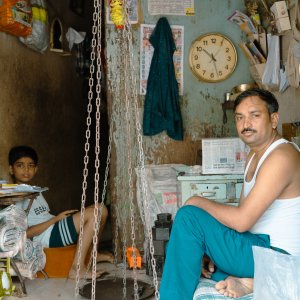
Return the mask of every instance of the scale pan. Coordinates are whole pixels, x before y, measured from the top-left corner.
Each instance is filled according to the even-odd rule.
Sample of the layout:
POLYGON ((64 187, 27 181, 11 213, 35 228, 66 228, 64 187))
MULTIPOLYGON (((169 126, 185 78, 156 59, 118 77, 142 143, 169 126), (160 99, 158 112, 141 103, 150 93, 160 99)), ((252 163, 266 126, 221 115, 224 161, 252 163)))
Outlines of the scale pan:
MULTIPOLYGON (((104 278, 106 279, 96 281, 95 294, 95 299, 100 300, 112 300, 123 299, 123 278, 104 278)), ((153 295, 155 291, 154 287, 147 283, 138 280, 137 282, 139 290, 139 299, 146 299, 153 295)), ((126 293, 127 299, 134 299, 134 280, 130 278, 126 278, 126 293)), ((91 293, 92 283, 88 283, 80 289, 79 293, 83 298, 91 299, 91 293)))

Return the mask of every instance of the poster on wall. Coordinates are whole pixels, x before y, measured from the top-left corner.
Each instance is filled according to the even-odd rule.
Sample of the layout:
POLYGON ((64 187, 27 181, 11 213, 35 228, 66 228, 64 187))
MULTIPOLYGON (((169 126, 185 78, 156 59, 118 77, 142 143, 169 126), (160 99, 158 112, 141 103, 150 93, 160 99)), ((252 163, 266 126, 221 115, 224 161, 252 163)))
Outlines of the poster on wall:
MULTIPOLYGON (((137 24, 139 20, 139 12, 140 6, 139 8, 140 3, 139 0, 128 0, 126 1, 128 9, 128 13, 129 23, 132 24, 137 24)), ((113 24, 110 13, 110 4, 109 6, 110 1, 108 0, 107 0, 106 11, 106 23, 109 24, 113 24)))
MULTIPOLYGON (((150 37, 156 25, 141 24, 140 35, 140 95, 146 95, 147 83, 150 67, 154 49, 149 40, 150 37)), ((174 52, 173 59, 176 78, 178 83, 179 91, 179 95, 183 95, 183 64, 184 42, 184 26, 172 25, 171 27, 175 44, 176 44, 176 51, 174 52)))
POLYGON ((194 5, 194 0, 163 0, 165 1, 157 0, 148 0, 148 13, 151 15, 177 15, 192 16, 195 14, 194 5))

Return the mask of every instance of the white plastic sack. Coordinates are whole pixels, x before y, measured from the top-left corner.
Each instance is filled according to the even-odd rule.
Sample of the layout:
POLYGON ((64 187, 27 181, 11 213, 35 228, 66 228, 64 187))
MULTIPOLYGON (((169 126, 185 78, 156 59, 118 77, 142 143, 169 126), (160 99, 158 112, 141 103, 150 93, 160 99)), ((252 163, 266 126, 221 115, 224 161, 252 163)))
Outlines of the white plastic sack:
POLYGON ((254 246, 253 245, 254 262, 255 266, 254 279, 254 300, 270 299, 275 300, 300 300, 300 257, 280 253, 270 249, 254 246))
POLYGON ((48 46, 48 21, 46 4, 46 0, 32 0, 30 1, 32 8, 33 19, 32 22, 32 32, 30 36, 24 37, 19 37, 20 41, 30 48, 41 53, 45 52, 48 46))
POLYGON ((279 90, 282 94, 289 86, 289 84, 286 73, 286 69, 280 69, 280 81, 279 90))
POLYGON ((157 218, 157 214, 162 213, 171 213, 173 219, 178 209, 179 197, 181 197, 180 184, 177 180, 177 173, 174 167, 182 167, 185 165, 173 164, 165 164, 163 165, 149 165, 145 166, 145 174, 144 174, 146 186, 146 195, 143 194, 142 181, 142 174, 140 169, 136 169, 137 177, 137 201, 139 208, 141 217, 144 224, 150 222, 147 225, 148 228, 154 226, 154 222, 157 218), (145 212, 149 214, 149 220, 145 220, 145 212))
POLYGON ((262 78, 262 84, 266 85, 270 87, 278 87, 280 82, 280 51, 279 36, 268 34, 267 36, 268 44, 268 48, 269 50, 266 64, 262 78))

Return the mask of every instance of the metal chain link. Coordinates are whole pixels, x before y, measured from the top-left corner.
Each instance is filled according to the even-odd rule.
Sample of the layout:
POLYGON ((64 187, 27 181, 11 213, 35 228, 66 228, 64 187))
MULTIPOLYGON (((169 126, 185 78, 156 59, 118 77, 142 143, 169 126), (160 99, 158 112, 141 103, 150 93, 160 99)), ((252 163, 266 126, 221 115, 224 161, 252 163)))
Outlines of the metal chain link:
MULTIPOLYGON (((93 94, 95 67, 95 58, 97 52, 97 69, 96 76, 97 80, 96 89, 97 96, 96 103, 96 158, 95 165, 96 169, 95 180, 95 208, 94 212, 95 220, 94 226, 93 247, 92 258, 93 256, 92 286, 92 299, 95 299, 96 264, 96 260, 97 252, 95 254, 95 248, 97 251, 97 243, 98 243, 96 234, 98 234, 100 220, 98 220, 98 192, 99 170, 99 157, 100 149, 99 144, 100 136, 99 132, 100 124, 100 111, 101 71, 100 69, 101 65, 101 60, 100 56, 101 50, 101 1, 97 0, 94 0, 93 24, 92 31, 93 36, 91 41, 90 70, 88 100, 86 126, 87 124, 85 147, 84 166, 83 177, 81 203, 81 214, 79 235, 78 244, 78 259, 76 269, 76 278, 75 297, 76 299, 79 293, 80 271, 81 252, 82 248, 84 223, 85 208, 87 184, 89 158, 90 142, 91 132, 90 128, 91 124, 91 119, 93 94)), ((101 219, 102 210, 100 208, 100 219, 101 219)), ((88 272, 89 267, 87 269, 88 272)))
POLYGON ((132 77, 132 92, 134 111, 134 116, 136 132, 138 143, 138 158, 139 168, 141 171, 141 178, 143 207, 143 211, 145 215, 145 238, 148 237, 149 241, 153 281, 155 289, 155 298, 159 300, 158 282, 156 268, 156 262, 154 256, 154 248, 153 243, 152 228, 150 220, 149 207, 149 202, 146 200, 149 199, 147 195, 147 186, 145 174, 143 143, 141 125, 140 121, 138 105, 137 84, 137 79, 134 61, 133 53, 134 53, 133 49, 132 32, 129 22, 126 23, 128 43, 129 48, 127 53, 129 53, 128 58, 129 63, 131 71, 130 74, 132 77))
MULTIPOLYGON (((130 138, 127 138, 127 146, 128 176, 128 184, 130 212, 131 237, 131 244, 132 250, 136 249, 135 239, 136 241, 135 232, 134 212, 133 193, 133 177, 132 179, 133 173, 133 166, 132 157, 133 155, 131 149, 132 142, 130 138)), ((127 80, 124 81, 125 85, 125 103, 126 109, 125 116, 126 120, 131 120, 130 100, 128 96, 130 92, 131 87, 132 87, 130 78, 132 77, 128 76, 127 80)), ((132 251, 133 255, 133 260, 134 264, 133 268, 134 290, 134 299, 137 300, 139 299, 138 290, 137 278, 136 267, 137 269, 136 262, 136 252, 132 251)), ((127 137, 134 137, 133 136, 132 129, 129 122, 127 122, 126 133, 127 137)), ((127 57, 124 57, 124 64, 125 70, 130 70, 130 66, 129 66, 127 57)), ((127 36, 124 34, 125 38, 127 36)), ((126 31, 123 32, 126 33, 126 31)))
MULTIPOLYGON (((126 254, 127 232, 126 232, 128 213, 130 212, 130 219, 132 247, 135 247, 135 208, 133 192, 133 166, 138 164, 141 171, 141 182, 143 197, 143 208, 145 216, 145 238, 149 238, 151 261, 155 291, 155 297, 159 300, 158 286, 152 234, 150 222, 148 197, 147 196, 147 187, 145 175, 143 144, 139 117, 136 73, 133 60, 133 46, 131 26, 128 21, 127 9, 125 9, 125 27, 121 34, 117 34, 117 45, 122 50, 118 52, 123 54, 116 58, 110 59, 112 63, 122 67, 109 77, 113 80, 107 81, 113 97, 109 139, 109 145, 102 198, 100 203, 103 203, 105 197, 110 159, 112 142, 115 142, 117 151, 116 160, 116 167, 117 165, 115 184, 116 196, 119 201, 115 208, 116 217, 115 240, 115 247, 114 251, 116 264, 117 255, 118 228, 122 228, 123 242, 123 299, 126 299, 126 254), (129 203, 129 212, 126 203, 120 204, 120 200, 128 194, 129 203), (135 156, 135 152, 138 152, 137 157, 138 161, 132 160, 135 156), (135 142, 137 138, 138 144, 138 150, 135 149, 135 142), (117 136, 125 129, 126 129, 122 136, 117 136), (125 98, 125 112, 124 109, 124 103, 120 102, 125 98), (122 77, 124 81, 119 80, 122 77), (122 75, 119 71, 123 71, 122 75)), ((92 29, 93 36, 92 43, 90 74, 88 100, 89 98, 85 149, 83 189, 81 213, 84 213, 84 206, 86 198, 86 194, 89 156, 88 157, 90 133, 93 92, 95 66, 94 61, 97 52, 97 81, 96 90, 97 96, 96 103, 96 147, 95 145, 96 159, 95 163, 96 171, 94 180, 95 182, 95 204, 98 204, 98 191, 99 174, 98 170, 100 166, 97 156, 99 157, 100 149, 99 143, 97 143, 100 139, 100 114, 97 108, 100 107, 100 93, 101 87, 100 83, 101 75, 99 72, 101 61, 99 54, 101 50, 101 1, 94 0, 93 28, 92 29)), ((97 233, 93 238, 93 282, 96 272, 95 266, 96 256, 97 233)), ((136 269, 136 263, 134 269, 134 298, 139 300, 136 269)), ((96 222, 94 228, 96 234, 99 229, 99 216, 102 212, 101 209, 94 212, 96 222)), ((82 246, 83 223, 80 223, 79 250, 82 246)), ((78 294, 79 275, 80 268, 77 264, 76 289, 76 297, 78 294)), ((92 288, 92 297, 95 298, 95 284, 92 288)), ((124 7, 128 8, 128 1, 124 0, 124 7)))
MULTIPOLYGON (((102 9, 101 0, 98 3, 98 8, 95 8, 98 16, 97 21, 97 44, 96 48, 97 50, 96 54, 97 60, 96 59, 97 66, 96 77, 97 81, 96 86, 96 115, 95 150, 95 160, 94 189, 94 233, 93 237, 92 260, 92 286, 91 299, 95 300, 96 288, 96 273, 97 255, 98 237, 100 224, 102 215, 102 211, 104 203, 104 199, 102 199, 100 206, 98 206, 99 200, 99 174, 100 162, 99 158, 100 154, 100 121, 101 115, 100 111, 101 99, 101 23, 102 9)), ((87 272, 89 269, 88 265, 87 272)))

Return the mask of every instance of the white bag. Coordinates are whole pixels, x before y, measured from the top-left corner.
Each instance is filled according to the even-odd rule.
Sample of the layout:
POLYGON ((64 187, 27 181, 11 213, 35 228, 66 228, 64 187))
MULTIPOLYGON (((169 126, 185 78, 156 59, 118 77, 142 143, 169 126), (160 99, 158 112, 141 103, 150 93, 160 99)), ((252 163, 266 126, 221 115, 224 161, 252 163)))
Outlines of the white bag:
POLYGON ((279 36, 275 35, 268 34, 267 36, 268 40, 268 48, 269 50, 266 64, 262 78, 262 84, 267 85, 267 86, 272 88, 277 87, 275 88, 279 87, 280 79, 280 51, 279 36))
POLYGON ((32 8, 33 15, 32 26, 32 31, 31 35, 24 37, 20 37, 19 40, 27 46, 32 49, 38 52, 43 53, 45 52, 48 46, 48 20, 47 15, 46 0, 32 0, 30 1, 32 8))
POLYGON ((254 263, 255 267, 254 278, 254 295, 253 300, 260 300, 264 299, 267 300, 300 300, 300 257, 280 253, 271 249, 253 246, 254 263))
POLYGON ((174 167, 181 167, 185 165, 171 164, 165 164, 161 165, 149 165, 145 166, 146 194, 147 195, 143 195, 142 190, 142 176, 140 168, 136 170, 137 176, 137 201, 143 223, 148 222, 145 219, 145 212, 150 213, 150 224, 145 224, 150 227, 154 226, 154 222, 157 218, 157 214, 162 213, 171 213, 173 219, 178 209, 178 203, 181 198, 180 184, 177 180, 177 173, 174 167))

